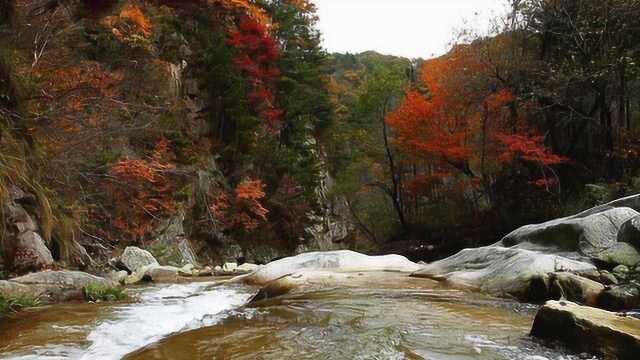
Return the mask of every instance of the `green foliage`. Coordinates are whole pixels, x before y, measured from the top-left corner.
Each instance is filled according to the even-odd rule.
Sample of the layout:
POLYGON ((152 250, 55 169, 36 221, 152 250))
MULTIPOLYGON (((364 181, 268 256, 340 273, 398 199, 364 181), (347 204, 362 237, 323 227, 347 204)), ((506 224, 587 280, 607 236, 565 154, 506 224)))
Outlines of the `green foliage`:
POLYGON ((95 302, 102 301, 116 301, 123 300, 128 298, 128 294, 125 288, 119 287, 114 287, 106 286, 99 284, 92 283, 83 288, 83 292, 84 296, 87 301, 95 302))
POLYGON ((0 294, 0 317, 10 313, 14 313, 26 308, 32 307, 36 307, 40 305, 39 299, 27 296, 7 297, 4 295, 0 294))

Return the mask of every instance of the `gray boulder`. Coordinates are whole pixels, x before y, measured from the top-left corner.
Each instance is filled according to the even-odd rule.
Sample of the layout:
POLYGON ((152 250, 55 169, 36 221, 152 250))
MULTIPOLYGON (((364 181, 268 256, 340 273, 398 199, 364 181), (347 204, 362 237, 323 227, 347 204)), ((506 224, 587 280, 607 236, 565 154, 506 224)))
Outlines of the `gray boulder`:
POLYGON ((622 225, 618 234, 618 241, 622 243, 626 243, 630 244, 636 248, 636 249, 640 249, 640 215, 635 217, 627 221, 622 225))
POLYGON ((169 266, 163 266, 151 265, 142 269, 141 271, 144 275, 144 277, 148 277, 151 281, 161 283, 173 283, 178 281, 178 277, 179 269, 175 267, 169 266))
MULTIPOLYGON (((531 294, 531 285, 540 280, 540 275, 558 272, 572 272, 593 271, 597 270, 592 264, 562 257, 557 255, 545 254, 528 250, 491 246, 472 249, 466 249, 448 258, 434 262, 413 273, 411 276, 429 278, 445 282, 450 286, 475 290, 498 296, 510 295, 525 300, 535 296, 531 294)), ((542 293, 546 293, 549 286, 548 280, 542 279, 544 283, 542 293)))
POLYGON ((141 249, 136 247, 127 247, 122 254, 119 259, 120 261, 130 272, 135 273, 140 271, 144 267, 152 265, 159 266, 159 264, 150 252, 141 249))
POLYGON ((640 320, 630 317, 622 317, 614 313, 590 307, 580 306, 570 302, 560 301, 549 301, 539 310, 535 318, 531 332, 532 336, 555 341, 560 341, 577 352, 593 353, 606 359, 633 360, 637 359, 640 352, 640 320))
POLYGON ((581 255, 592 257, 616 244, 620 227, 628 220, 638 216, 638 212, 628 207, 613 208, 609 207, 597 207, 573 216, 552 220, 541 224, 527 225, 515 230, 506 236, 496 245, 508 247, 516 247, 528 249, 539 249, 543 246, 547 251, 568 252, 576 252, 581 255))
POLYGON ((118 286, 113 281, 82 272, 76 271, 49 271, 33 273, 6 281, 0 281, 0 293, 6 296, 26 296, 40 299, 44 303, 51 303, 83 298, 83 289, 90 284, 93 284, 107 287, 118 286))
POLYGON ((630 244, 625 242, 619 242, 607 249, 593 255, 594 260, 613 266, 623 265, 628 267, 632 267, 640 263, 640 254, 636 248, 630 244))
POLYGON ((14 261, 16 268, 21 269, 42 269, 52 265, 54 261, 52 254, 45 244, 44 240, 40 236, 37 232, 28 230, 17 236, 17 246, 16 257, 14 261))
POLYGON ((258 285, 263 285, 284 276, 303 271, 320 271, 326 273, 373 272, 386 271, 411 273, 420 269, 420 265, 412 262, 402 256, 397 255, 375 256, 370 256, 347 250, 341 251, 304 253, 299 255, 278 260, 265 265, 249 274, 235 279, 237 281, 242 281, 249 284, 258 285))

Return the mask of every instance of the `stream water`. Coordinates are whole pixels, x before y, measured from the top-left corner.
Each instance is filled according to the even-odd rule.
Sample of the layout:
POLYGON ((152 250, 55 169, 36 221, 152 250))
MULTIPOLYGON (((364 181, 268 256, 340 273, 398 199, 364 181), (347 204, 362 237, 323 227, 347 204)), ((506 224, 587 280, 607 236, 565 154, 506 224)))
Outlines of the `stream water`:
POLYGON ((29 310, 5 319, 0 326, 0 359, 121 359, 136 360, 159 359, 370 359, 492 359, 553 360, 578 358, 560 348, 548 347, 527 336, 537 307, 439 287, 425 279, 372 282, 363 288, 337 288, 287 296, 244 306, 255 290, 250 288, 213 282, 149 286, 131 290, 133 302, 112 304, 67 304, 29 310))

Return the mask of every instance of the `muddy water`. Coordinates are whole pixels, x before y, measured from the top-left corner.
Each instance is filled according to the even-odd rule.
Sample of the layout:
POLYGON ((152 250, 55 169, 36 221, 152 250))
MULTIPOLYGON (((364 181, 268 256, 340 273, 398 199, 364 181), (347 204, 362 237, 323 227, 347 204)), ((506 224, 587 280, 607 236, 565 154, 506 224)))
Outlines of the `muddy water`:
POLYGON ((368 281, 365 287, 343 287, 296 294, 243 306, 253 291, 248 288, 210 283, 176 285, 142 288, 134 295, 138 300, 129 304, 65 305, 25 312, 0 325, 0 359, 116 359, 141 360, 152 359, 369 359, 523 359, 532 360, 577 358, 560 349, 547 347, 527 337, 536 307, 438 287, 428 280, 386 278, 382 281, 368 281))

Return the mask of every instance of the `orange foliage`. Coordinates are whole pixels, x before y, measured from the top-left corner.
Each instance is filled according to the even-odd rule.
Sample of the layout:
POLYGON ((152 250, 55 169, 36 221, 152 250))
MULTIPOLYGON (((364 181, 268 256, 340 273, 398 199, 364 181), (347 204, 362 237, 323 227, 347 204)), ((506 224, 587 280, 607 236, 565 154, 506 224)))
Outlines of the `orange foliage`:
POLYGON ((516 134, 512 135, 496 134, 495 137, 504 145, 504 149, 499 159, 504 162, 512 161, 516 157, 526 161, 530 161, 544 165, 555 165, 567 161, 566 158, 556 155, 546 148, 543 142, 545 137, 539 136, 532 136, 525 134, 516 134))
POLYGON ((142 238, 152 227, 153 220, 173 212, 173 206, 170 192, 171 184, 165 172, 174 167, 170 162, 174 157, 169 148, 169 141, 162 138, 156 145, 150 157, 146 159, 122 159, 116 162, 111 168, 111 175, 116 179, 116 184, 110 184, 109 189, 115 205, 115 217, 112 222, 113 226, 135 238, 142 238))
POLYGON ((140 8, 136 6, 131 4, 127 4, 122 10, 119 15, 120 18, 128 21, 135 26, 136 29, 146 37, 150 36, 152 27, 151 23, 147 20, 140 8))
POLYGON ((260 223, 267 220, 268 211, 260 202, 266 195, 263 190, 264 186, 260 180, 252 180, 246 179, 236 186, 233 200, 230 200, 228 195, 222 193, 218 195, 210 206, 210 211, 223 226, 225 230, 232 230, 241 229, 247 232, 252 232, 258 227, 260 223))

